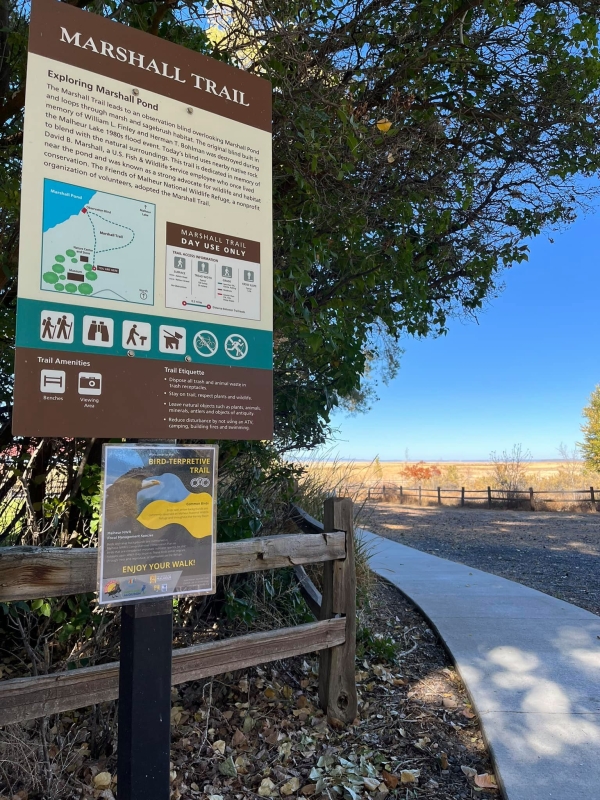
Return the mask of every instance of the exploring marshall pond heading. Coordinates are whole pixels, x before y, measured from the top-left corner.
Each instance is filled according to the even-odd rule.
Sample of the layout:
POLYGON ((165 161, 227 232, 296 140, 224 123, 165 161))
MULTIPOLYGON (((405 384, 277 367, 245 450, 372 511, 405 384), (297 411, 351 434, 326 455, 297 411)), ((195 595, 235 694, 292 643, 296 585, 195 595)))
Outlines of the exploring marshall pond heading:
POLYGON ((14 433, 35 436, 264 439, 272 437, 272 305, 271 88, 269 82, 160 39, 53 0, 33 0, 29 44, 22 186, 22 221, 18 297, 14 433))

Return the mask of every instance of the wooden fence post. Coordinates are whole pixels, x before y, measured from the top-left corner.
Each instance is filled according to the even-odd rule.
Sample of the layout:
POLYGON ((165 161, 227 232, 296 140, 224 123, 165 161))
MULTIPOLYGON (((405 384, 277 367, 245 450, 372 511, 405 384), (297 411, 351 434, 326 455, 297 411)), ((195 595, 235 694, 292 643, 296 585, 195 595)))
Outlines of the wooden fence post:
POLYGON ((461 506, 463 506, 464 508, 465 502, 465 488, 463 487, 461 487, 461 506))
POLYGON ((487 487, 488 503, 488 508, 491 509, 492 507, 492 500, 491 487, 489 486, 487 487))
POLYGON ((439 486, 437 487, 438 505, 442 505, 441 496, 441 490, 439 486))
POLYGON ((598 510, 598 507, 596 506, 595 495, 595 491, 593 486, 590 486, 590 492, 592 507, 596 510, 598 510))
POLYGON ((324 532, 341 530, 346 532, 346 559, 324 563, 322 600, 320 620, 326 620, 342 614, 346 619, 345 643, 320 652, 319 677, 319 701, 329 720, 335 720, 347 724, 353 722, 357 714, 357 697, 355 675, 356 629, 356 579, 354 555, 353 504, 350 498, 328 498, 324 505, 324 532))
POLYGON ((529 488, 530 511, 535 511, 534 496, 534 491, 532 487, 529 488))
POLYGON ((418 501, 419 505, 422 505, 422 489, 421 485, 419 485, 418 490, 418 501))
POLYGON ((403 488, 404 487, 400 486, 400 504, 403 504, 403 488))

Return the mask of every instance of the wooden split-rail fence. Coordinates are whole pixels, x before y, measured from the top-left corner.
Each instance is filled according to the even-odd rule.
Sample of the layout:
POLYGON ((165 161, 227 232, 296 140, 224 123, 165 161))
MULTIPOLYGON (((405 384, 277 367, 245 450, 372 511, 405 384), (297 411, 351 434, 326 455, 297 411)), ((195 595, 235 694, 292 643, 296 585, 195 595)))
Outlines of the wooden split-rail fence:
POLYGON ((440 487, 428 489, 421 486, 409 487, 393 484, 385 484, 375 487, 366 487, 366 500, 392 500, 404 505, 416 501, 420 506, 425 501, 443 505, 445 500, 455 505, 464 506, 468 503, 484 503, 489 508, 499 505, 524 505, 532 511, 536 511, 536 498, 538 498, 537 506, 548 503, 590 503, 593 510, 600 511, 597 490, 592 486, 587 489, 577 490, 535 490, 531 487, 526 490, 500 489, 489 486, 484 490, 448 489, 440 487))
MULTIPOLYGON (((356 617, 356 577, 354 560, 353 511, 352 501, 347 498, 330 498, 324 502, 324 531, 263 537, 216 545, 216 575, 222 576, 289 567, 294 567, 303 594, 317 621, 293 627, 251 634, 173 650, 172 681, 175 685, 319 650, 319 702, 330 720, 347 723, 356 719, 357 699, 355 679, 356 617), (304 565, 323 563, 323 593, 319 593, 304 569, 304 565)), ((119 662, 54 673, 0 681, 0 726, 117 699, 119 687, 119 662)), ((20 547, 0 547, 0 601, 30 600, 96 591, 97 549, 20 547)))

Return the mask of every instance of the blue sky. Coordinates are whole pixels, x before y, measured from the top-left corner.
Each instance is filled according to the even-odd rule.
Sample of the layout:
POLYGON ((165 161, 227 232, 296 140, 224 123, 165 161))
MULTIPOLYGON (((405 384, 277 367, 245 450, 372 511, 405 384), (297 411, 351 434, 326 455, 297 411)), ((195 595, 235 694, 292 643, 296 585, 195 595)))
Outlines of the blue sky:
POLYGON ((379 400, 366 415, 350 416, 338 412, 333 419, 337 429, 335 450, 340 456, 358 459, 403 459, 407 449, 411 460, 487 460, 492 450, 510 449, 514 443, 521 443, 537 459, 555 459, 561 441, 570 446, 580 439, 581 412, 592 390, 600 381, 600 271, 598 267, 600 247, 600 212, 582 217, 564 232, 540 237, 531 243, 529 261, 504 272, 505 290, 480 313, 478 322, 452 320, 448 336, 426 340, 406 339, 399 375, 387 386, 378 386, 379 400))

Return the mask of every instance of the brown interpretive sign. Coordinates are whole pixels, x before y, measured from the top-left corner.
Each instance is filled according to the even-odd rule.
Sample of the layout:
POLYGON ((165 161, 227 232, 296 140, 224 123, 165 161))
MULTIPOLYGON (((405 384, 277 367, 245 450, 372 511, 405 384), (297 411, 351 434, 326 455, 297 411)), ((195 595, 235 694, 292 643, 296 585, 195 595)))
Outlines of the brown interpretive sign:
POLYGON ((126 445, 105 445, 103 455, 103 507, 98 570, 99 604, 111 604, 184 595, 213 593, 215 589, 215 539, 217 446, 126 445))
POLYGON ((164 40, 55 0, 32 0, 25 117, 13 428, 15 434, 54 437, 269 439, 273 431, 272 336, 271 86, 267 81, 164 40))

